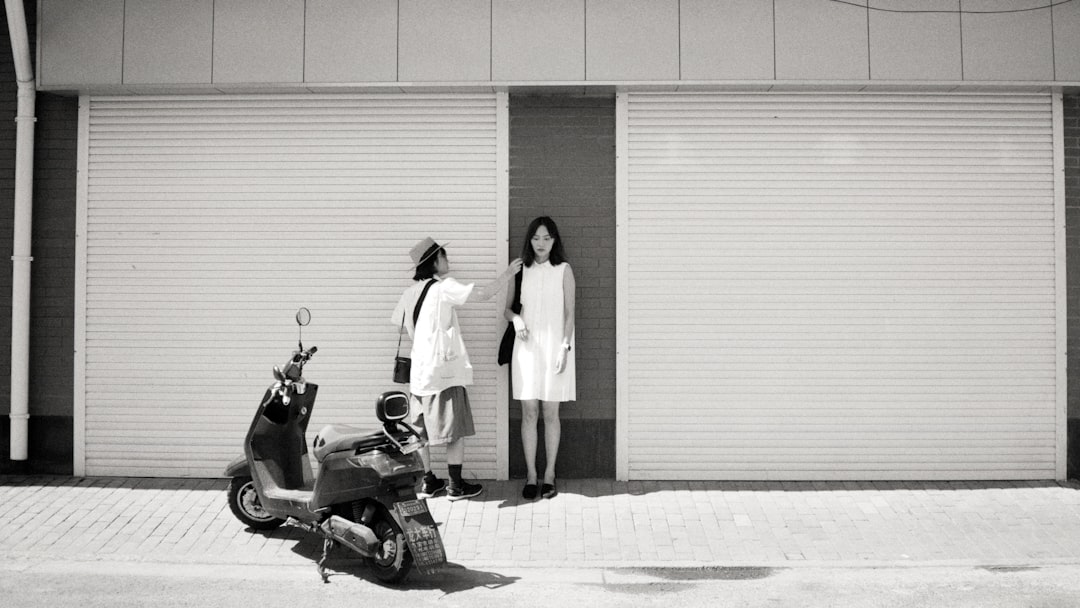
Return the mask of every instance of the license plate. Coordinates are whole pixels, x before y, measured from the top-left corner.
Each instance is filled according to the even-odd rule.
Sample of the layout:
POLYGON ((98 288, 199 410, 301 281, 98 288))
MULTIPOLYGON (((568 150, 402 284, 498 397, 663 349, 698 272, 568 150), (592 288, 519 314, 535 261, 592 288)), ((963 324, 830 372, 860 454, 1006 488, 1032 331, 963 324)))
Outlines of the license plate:
POLYGON ((416 566, 424 574, 430 574, 446 563, 445 549, 436 525, 428 509, 426 500, 418 499, 398 502, 394 506, 400 517, 404 534, 416 566))

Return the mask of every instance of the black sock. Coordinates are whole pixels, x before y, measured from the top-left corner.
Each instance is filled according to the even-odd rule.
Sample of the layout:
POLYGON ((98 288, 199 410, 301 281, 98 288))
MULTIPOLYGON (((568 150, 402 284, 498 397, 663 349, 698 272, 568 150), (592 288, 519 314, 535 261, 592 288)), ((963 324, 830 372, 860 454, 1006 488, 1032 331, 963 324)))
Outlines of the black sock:
POLYGON ((448 465, 448 470, 452 485, 456 487, 460 487, 462 483, 462 465, 448 465))

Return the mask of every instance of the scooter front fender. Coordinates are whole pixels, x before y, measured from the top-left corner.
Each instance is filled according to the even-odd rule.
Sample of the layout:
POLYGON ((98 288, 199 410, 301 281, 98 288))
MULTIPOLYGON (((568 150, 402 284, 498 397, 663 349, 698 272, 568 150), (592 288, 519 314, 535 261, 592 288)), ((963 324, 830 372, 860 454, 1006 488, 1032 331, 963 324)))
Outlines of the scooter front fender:
POLYGON ((231 478, 242 477, 252 477, 247 459, 245 455, 240 455, 228 464, 224 471, 224 475, 231 478))

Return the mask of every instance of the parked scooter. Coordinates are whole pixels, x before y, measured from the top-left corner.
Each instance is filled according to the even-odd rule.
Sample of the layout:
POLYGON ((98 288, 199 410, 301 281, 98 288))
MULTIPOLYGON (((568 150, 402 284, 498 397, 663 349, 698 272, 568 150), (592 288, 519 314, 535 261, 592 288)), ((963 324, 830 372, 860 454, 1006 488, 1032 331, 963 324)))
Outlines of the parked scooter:
MULTIPOLYGON (((302 336, 298 348, 284 368, 274 367, 275 383, 266 391, 244 441, 244 455, 230 463, 224 474, 232 479, 228 493, 229 507, 238 519, 255 530, 272 530, 286 522, 323 537, 323 554, 317 566, 324 582, 329 582, 324 564, 331 549, 339 543, 370 561, 377 579, 390 583, 403 581, 414 565, 423 573, 430 573, 447 561, 442 541, 425 499, 418 499, 414 488, 424 469, 417 450, 424 445, 421 437, 402 421, 409 413, 408 397, 400 391, 384 392, 376 401, 376 415, 383 427, 374 431, 343 425, 326 425, 314 439, 313 452, 319 468, 313 475, 305 435, 319 386, 303 379, 303 368, 318 348, 303 349, 302 336)), ((295 317, 301 328, 310 322, 310 312, 302 307, 295 317)))

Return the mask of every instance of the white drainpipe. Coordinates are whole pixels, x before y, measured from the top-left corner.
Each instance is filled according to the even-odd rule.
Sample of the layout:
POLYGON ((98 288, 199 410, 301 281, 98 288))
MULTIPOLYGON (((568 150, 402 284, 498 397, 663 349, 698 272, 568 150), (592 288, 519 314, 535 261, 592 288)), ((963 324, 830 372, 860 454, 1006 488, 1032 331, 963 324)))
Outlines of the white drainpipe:
POLYGON ((35 108, 36 88, 30 52, 23 0, 5 0, 5 5, 18 87, 16 147, 13 250, 11 368, 10 429, 10 458, 14 464, 25 466, 28 459, 29 401, 29 355, 32 201, 35 108))

